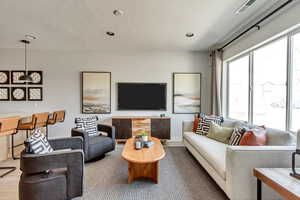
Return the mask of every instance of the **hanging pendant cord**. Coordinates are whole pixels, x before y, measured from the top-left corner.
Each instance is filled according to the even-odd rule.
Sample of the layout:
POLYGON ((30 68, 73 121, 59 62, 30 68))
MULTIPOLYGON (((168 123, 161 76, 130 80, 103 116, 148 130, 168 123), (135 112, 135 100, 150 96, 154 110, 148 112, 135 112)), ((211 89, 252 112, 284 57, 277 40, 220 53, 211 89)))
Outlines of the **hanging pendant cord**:
POLYGON ((25 43, 25 72, 27 75, 27 44, 25 41, 24 45, 25 43))

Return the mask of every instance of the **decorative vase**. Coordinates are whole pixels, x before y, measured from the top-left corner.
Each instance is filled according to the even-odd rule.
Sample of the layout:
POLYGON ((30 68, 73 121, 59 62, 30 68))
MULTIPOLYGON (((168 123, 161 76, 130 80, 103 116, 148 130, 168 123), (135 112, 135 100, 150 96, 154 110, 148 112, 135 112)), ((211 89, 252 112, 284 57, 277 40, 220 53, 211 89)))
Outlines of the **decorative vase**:
POLYGON ((145 142, 148 141, 148 136, 142 136, 142 140, 145 142))

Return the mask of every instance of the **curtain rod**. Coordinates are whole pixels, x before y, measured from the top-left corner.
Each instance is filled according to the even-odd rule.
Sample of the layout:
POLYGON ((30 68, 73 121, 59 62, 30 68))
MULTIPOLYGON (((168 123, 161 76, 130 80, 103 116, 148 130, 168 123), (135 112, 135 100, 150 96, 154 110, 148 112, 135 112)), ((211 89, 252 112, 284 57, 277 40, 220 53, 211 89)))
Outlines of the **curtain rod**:
POLYGON ((285 7, 289 4, 293 2, 295 0, 289 0, 283 4, 267 15, 261 19, 253 25, 241 33, 230 41, 220 48, 219 47, 218 51, 222 51, 224 48, 228 46, 232 43, 237 40, 245 34, 247 33, 254 28, 258 28, 256 29, 260 30, 260 26, 259 24, 267 19, 285 7))

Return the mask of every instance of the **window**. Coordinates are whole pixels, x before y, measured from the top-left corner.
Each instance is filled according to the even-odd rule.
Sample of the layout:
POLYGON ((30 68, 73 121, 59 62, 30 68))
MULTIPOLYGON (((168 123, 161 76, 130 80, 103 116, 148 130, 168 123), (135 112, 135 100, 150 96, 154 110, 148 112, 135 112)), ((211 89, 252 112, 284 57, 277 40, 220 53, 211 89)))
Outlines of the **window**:
POLYGON ((246 121, 248 121, 248 109, 249 101, 248 103, 249 85, 249 57, 248 55, 243 57, 229 63, 228 68, 228 73, 229 77, 228 84, 228 93, 229 91, 228 100, 228 117, 234 119, 238 119, 246 121))
POLYGON ((253 123, 259 125, 266 125, 267 127, 276 128, 284 130, 286 125, 286 88, 287 66, 287 37, 276 41, 259 49, 254 51, 253 56, 253 123))
POLYGON ((292 64, 292 88, 291 93, 292 99, 291 108, 291 130, 293 131, 297 131, 300 127, 300 122, 299 124, 300 116, 300 33, 293 36, 292 37, 292 64))

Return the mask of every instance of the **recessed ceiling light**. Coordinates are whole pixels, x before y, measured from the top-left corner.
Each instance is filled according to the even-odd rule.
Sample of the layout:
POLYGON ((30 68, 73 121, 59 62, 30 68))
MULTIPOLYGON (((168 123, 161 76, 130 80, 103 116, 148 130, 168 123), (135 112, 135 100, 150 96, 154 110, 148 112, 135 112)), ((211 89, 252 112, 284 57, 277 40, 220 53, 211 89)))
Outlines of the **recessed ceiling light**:
POLYGON ((117 10, 119 9, 113 11, 113 15, 118 16, 120 16, 124 14, 125 13, 121 10, 117 10))
POLYGON ((114 36, 116 34, 114 32, 108 31, 105 33, 109 36, 114 36))
POLYGON ((194 35, 194 33, 189 32, 188 34, 187 32, 185 36, 188 37, 193 37, 194 35))

